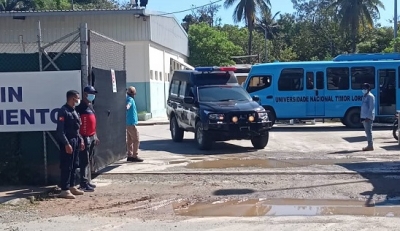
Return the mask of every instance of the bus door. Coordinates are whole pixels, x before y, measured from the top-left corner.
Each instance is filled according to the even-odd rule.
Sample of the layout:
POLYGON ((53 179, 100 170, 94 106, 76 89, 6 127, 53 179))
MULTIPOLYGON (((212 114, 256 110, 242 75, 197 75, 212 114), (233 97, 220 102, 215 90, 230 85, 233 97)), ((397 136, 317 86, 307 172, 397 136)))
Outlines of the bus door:
POLYGON ((306 93, 308 101, 306 108, 306 115, 309 116, 324 116, 325 114, 325 104, 323 99, 324 99, 325 94, 324 85, 325 87, 324 80, 324 72, 322 71, 306 71, 306 93))
POLYGON ((396 112, 396 108, 399 108, 399 101, 395 99, 397 99, 398 95, 397 93, 399 84, 396 75, 396 68, 382 68, 377 70, 378 81, 375 80, 375 86, 376 94, 375 92, 376 98, 376 114, 384 116, 390 115, 394 115, 396 112))

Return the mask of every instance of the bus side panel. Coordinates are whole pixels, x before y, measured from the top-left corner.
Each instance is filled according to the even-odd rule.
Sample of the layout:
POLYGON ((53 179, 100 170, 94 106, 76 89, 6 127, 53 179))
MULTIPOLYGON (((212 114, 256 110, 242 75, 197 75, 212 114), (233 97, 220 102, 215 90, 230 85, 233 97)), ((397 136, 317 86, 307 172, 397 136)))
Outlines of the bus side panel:
POLYGON ((282 68, 277 69, 275 73, 276 79, 273 83, 274 91, 273 102, 272 104, 274 108, 276 113, 276 117, 281 119, 306 118, 307 102, 307 92, 303 89, 305 89, 305 72, 303 68, 286 68, 282 67, 282 68))

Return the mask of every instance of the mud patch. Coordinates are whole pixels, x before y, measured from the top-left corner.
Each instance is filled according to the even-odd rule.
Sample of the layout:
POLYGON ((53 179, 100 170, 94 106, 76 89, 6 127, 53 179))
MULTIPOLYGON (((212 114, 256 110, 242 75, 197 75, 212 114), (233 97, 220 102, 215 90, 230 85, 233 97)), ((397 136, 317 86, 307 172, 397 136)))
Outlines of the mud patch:
POLYGON ((203 217, 210 216, 214 217, 219 216, 242 217, 269 216, 312 216, 335 215, 375 216, 383 216, 400 217, 400 205, 399 201, 392 201, 376 202, 372 204, 368 204, 364 201, 346 200, 313 200, 291 199, 247 199, 243 200, 226 200, 210 202, 199 202, 195 203, 183 202, 173 204, 173 208, 176 215, 185 216, 196 216, 203 217))
POLYGON ((226 159, 210 160, 198 162, 193 162, 186 165, 186 168, 194 169, 199 168, 207 169, 211 168, 218 169, 245 167, 271 168, 285 168, 302 167, 314 165, 333 165, 337 164, 350 163, 361 162, 367 160, 364 158, 343 158, 341 159, 285 159, 281 160, 275 159, 226 159))

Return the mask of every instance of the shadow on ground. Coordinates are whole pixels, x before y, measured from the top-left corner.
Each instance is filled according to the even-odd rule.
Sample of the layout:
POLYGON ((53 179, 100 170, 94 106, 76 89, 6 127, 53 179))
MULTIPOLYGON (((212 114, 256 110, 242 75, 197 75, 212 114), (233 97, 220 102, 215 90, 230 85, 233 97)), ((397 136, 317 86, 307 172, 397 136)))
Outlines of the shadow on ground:
MULTIPOLYGON (((367 196, 366 206, 375 206, 373 201, 374 195, 386 195, 387 200, 396 197, 400 197, 400 161, 389 161, 387 162, 374 162, 352 163, 343 163, 338 165, 343 167, 349 170, 357 172, 363 177, 372 185, 373 189, 370 191, 360 192, 360 196, 361 195, 367 196), (385 171, 386 173, 379 174, 379 171, 385 171), (389 172, 393 172, 392 174, 389 172)), ((384 203, 380 203, 383 205, 384 203)))
POLYGON ((49 197, 49 194, 51 194, 56 190, 56 186, 39 187, 25 186, 13 186, 11 187, 0 187, 0 204, 7 203, 15 199, 29 199, 32 201, 31 202, 49 197))
POLYGON ((216 142, 213 146, 211 150, 198 150, 196 142, 192 139, 186 139, 179 143, 175 143, 171 140, 162 139, 158 140, 149 140, 140 142, 140 149, 147 151, 163 151, 175 154, 186 155, 214 155, 233 154, 253 152, 256 150, 251 147, 245 147, 223 142, 216 142))

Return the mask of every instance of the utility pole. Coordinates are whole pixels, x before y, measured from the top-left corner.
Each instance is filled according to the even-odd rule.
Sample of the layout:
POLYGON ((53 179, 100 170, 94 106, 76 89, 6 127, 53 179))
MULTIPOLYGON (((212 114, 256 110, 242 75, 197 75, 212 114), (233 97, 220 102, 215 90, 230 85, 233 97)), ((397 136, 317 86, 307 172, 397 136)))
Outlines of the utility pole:
MULTIPOLYGON (((397 37, 398 23, 397 17, 398 19, 397 10, 397 0, 394 0, 394 39, 398 38, 397 37)), ((397 52, 397 46, 395 42, 394 51, 397 52)))
POLYGON ((396 19, 398 18, 397 11, 397 0, 394 0, 394 38, 397 38, 397 26, 398 28, 397 23, 398 20, 396 19))

